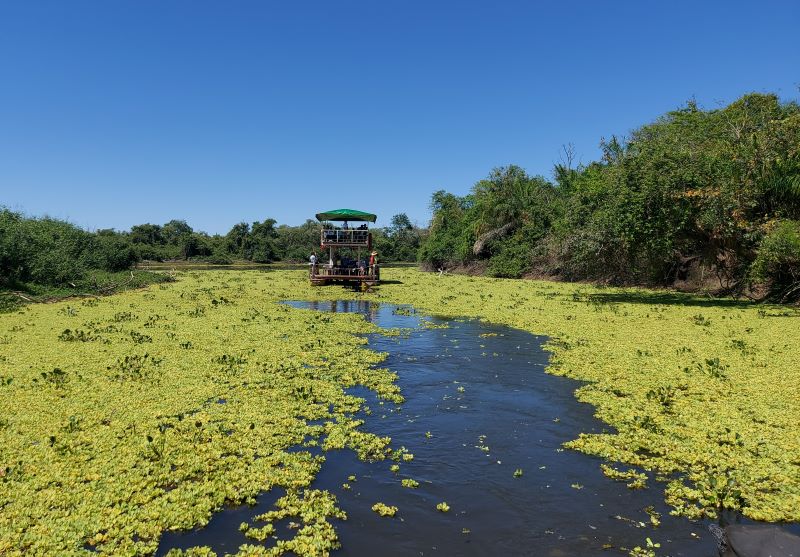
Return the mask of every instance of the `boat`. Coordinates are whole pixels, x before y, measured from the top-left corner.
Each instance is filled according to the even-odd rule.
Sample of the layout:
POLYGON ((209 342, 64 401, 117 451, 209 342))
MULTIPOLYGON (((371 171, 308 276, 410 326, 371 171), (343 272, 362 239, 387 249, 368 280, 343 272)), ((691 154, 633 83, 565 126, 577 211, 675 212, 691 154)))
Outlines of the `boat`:
POLYGON ((377 260, 377 253, 373 249, 372 236, 367 223, 375 223, 377 215, 353 209, 336 209, 329 211, 321 212, 314 215, 321 224, 320 235, 320 249, 322 253, 316 257, 316 261, 310 264, 310 280, 312 285, 324 285, 332 283, 359 285, 367 287, 377 285, 380 280, 380 270, 377 260))

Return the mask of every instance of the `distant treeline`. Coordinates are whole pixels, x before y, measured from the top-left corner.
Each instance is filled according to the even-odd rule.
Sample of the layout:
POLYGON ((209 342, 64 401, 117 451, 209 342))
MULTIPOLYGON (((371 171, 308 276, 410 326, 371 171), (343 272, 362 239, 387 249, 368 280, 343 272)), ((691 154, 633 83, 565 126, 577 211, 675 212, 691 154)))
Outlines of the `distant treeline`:
MULTIPOLYGON (((280 261, 307 261, 312 250, 319 247, 319 223, 309 220, 299 226, 276 225, 276 220, 268 219, 261 222, 235 224, 226 235, 211 235, 196 231, 183 220, 173 220, 163 225, 141 224, 122 232, 111 229, 88 232, 68 222, 47 217, 39 218, 30 217, 0 207, 0 287, 29 284, 61 286, 80 281, 92 270, 116 272, 128 269, 138 262, 145 260, 160 261, 186 259, 222 264, 243 261, 265 263, 280 261)), ((381 254, 381 261, 415 261, 419 245, 424 232, 413 225, 404 213, 392 217, 390 227, 372 229, 374 244, 381 254)))
MULTIPOLYGON (((603 160, 577 165, 568 146, 551 179, 529 175, 517 165, 496 169, 464 198, 440 190, 431 197, 432 220, 427 230, 415 227, 404 213, 393 216, 389 227, 371 229, 382 261, 418 261, 430 269, 465 268, 499 277, 541 276, 573 281, 588 280, 616 284, 663 285, 788 301, 800 299, 800 106, 795 102, 782 103, 776 95, 750 94, 721 109, 702 110, 693 102, 633 131, 630 138, 602 140, 603 160)), ((184 220, 133 226, 129 231, 101 230, 91 233, 64 221, 48 218, 32 218, 0 207, 0 287, 29 283, 59 286, 79 280, 91 270, 122 271, 143 260, 197 260, 211 263, 305 261, 319 242, 319 224, 310 220, 299 226, 276 225, 276 220, 237 224, 225 235, 211 235, 193 230, 184 220)))
POLYGON ((561 162, 554 167, 554 181, 528 174, 517 166, 496 169, 464 198, 440 190, 431 197, 433 215, 427 239, 421 246, 419 260, 431 268, 470 267, 499 277, 545 276, 567 280, 588 280, 619 284, 676 285, 695 290, 710 289, 735 294, 765 295, 778 301, 800 298, 800 108, 796 102, 781 103, 775 94, 749 94, 721 109, 701 110, 694 102, 632 132, 629 138, 602 140, 603 160, 573 166, 573 154, 567 146, 561 162))

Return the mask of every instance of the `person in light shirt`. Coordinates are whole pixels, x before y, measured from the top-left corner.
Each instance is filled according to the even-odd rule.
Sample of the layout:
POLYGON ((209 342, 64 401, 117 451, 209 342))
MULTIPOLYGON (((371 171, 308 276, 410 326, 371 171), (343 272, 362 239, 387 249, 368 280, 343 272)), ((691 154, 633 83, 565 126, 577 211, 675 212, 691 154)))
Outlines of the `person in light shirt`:
POLYGON ((372 251, 370 255, 369 264, 370 273, 377 278, 379 270, 378 269, 378 251, 372 251))

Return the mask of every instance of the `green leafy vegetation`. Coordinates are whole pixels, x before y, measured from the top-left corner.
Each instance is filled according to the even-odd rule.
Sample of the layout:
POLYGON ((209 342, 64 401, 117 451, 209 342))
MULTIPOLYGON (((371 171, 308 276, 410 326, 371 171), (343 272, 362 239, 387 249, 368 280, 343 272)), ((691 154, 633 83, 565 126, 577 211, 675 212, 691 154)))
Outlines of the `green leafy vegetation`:
POLYGON ((784 302, 800 298, 800 221, 788 221, 776 222, 769 227, 750 271, 752 280, 768 284, 770 297, 775 301, 784 302))
POLYGON ((289 449, 321 436, 372 461, 389 457, 389 440, 361 431, 361 421, 352 418, 364 402, 344 390, 362 384, 390 402, 402 401, 390 372, 374 367, 383 357, 364 348, 365 340, 355 335, 375 330, 355 315, 329 315, 291 309, 276 302, 294 296, 299 275, 282 275, 278 280, 257 271, 183 274, 178 282, 96 299, 30 305, 0 317, 2 374, 0 412, 8 420, 0 435, 0 554, 78 554, 85 548, 105 554, 153 554, 163 531, 199 526, 226 503, 251 503, 259 493, 280 487, 288 490, 274 512, 255 518, 246 535, 258 540, 272 535, 271 523, 291 516, 301 525, 289 539, 281 539, 270 554, 318 555, 338 544, 330 519, 344 517, 331 494, 307 489, 324 459, 289 449), (206 310, 202 319, 190 315, 199 308, 206 310))
MULTIPOLYGON (((306 263, 311 252, 319 243, 320 223, 310 220, 299 226, 276 225, 274 218, 252 223, 238 223, 225 235, 211 235, 193 230, 184 220, 173 220, 163 225, 151 224, 134 225, 127 233, 108 229, 90 233, 70 223, 48 217, 32 218, 0 207, 0 290, 21 290, 33 294, 43 290, 54 297, 66 292, 100 290, 110 285, 118 272, 128 270, 139 261, 193 261, 214 264, 231 264, 237 261, 264 263, 279 261, 306 263)), ((416 261, 418 247, 426 232, 413 225, 405 213, 392 216, 389 227, 372 229, 374 247, 379 251, 383 262, 416 261)), ((19 300, 0 297, 0 311, 5 303, 13 309, 19 300)))
POLYGON ((31 219, 0 207, 0 285, 29 282, 52 286, 58 286, 83 278, 88 269, 99 269, 107 271, 119 271, 129 268, 136 260, 135 252, 128 246, 121 245, 117 239, 98 234, 91 234, 69 223, 49 218, 31 219))
POLYGON ((581 435, 566 446, 607 460, 604 473, 634 489, 647 487, 651 478, 666 481, 665 498, 675 513, 691 517, 716 516, 720 509, 735 509, 756 520, 800 521, 800 452, 795 425, 800 415, 800 370, 796 365, 796 341, 800 332, 800 311, 778 306, 635 288, 602 287, 580 284, 483 278, 457 274, 445 275, 393 269, 390 277, 403 283, 382 286, 372 297, 379 301, 411 305, 419 311, 452 317, 474 317, 549 336, 553 359, 548 371, 588 382, 576 391, 577 400, 595 405, 597 417, 611 426, 607 432, 581 435), (627 470, 613 463, 627 464, 627 470))
MULTIPOLYGON (((77 553, 87 546, 103 554, 152 554, 163 531, 201 526, 224 504, 254 503, 257 494, 280 487, 287 491, 279 506, 242 527, 254 542, 278 536, 274 546, 245 545, 240 553, 318 555, 337 546, 334 521, 343 516, 332 494, 309 489, 324 459, 302 448, 313 440, 325 449, 351 448, 361 459, 392 462, 391 470, 414 457, 408 451, 362 429, 363 421, 354 417, 365 402, 345 389, 361 384, 391 403, 402 401, 392 373, 377 366, 383 356, 367 350, 361 334, 375 329, 355 315, 296 310, 276 303, 282 300, 363 298, 442 315, 476 317, 550 336, 553 361, 549 371, 587 381, 576 393, 577 399, 595 405, 597 416, 614 430, 581 436, 566 446, 606 459, 603 472, 633 488, 645 488, 651 478, 667 482, 664 496, 678 514, 709 517, 728 507, 760 521, 800 520, 800 452, 795 427, 800 411, 793 340, 800 332, 798 312, 784 307, 643 290, 423 273, 414 270, 388 269, 390 283, 365 294, 337 288, 310 287, 303 271, 225 271, 180 273, 178 281, 104 298, 31 305, 0 317, 0 384, 3 425, 0 430, 0 554, 77 553), (298 526, 285 535, 274 530, 275 521, 291 518, 298 526), (694 324, 700 313, 710 326, 694 324), (132 331, 152 339, 140 343, 132 331)), ((188 554, 211 555, 198 547, 188 554)))
POLYGON ((496 169, 485 179, 477 182, 468 196, 458 197, 440 190, 431 199, 432 217, 429 234, 419 250, 419 260, 431 269, 474 267, 496 277, 520 277, 528 273, 570 280, 592 280, 616 284, 676 285, 689 290, 713 290, 735 294, 760 295, 761 285, 773 300, 788 301, 800 299, 800 105, 780 102, 774 94, 750 94, 721 109, 702 110, 693 102, 631 132, 629 138, 602 140, 603 160, 573 167, 574 153, 567 147, 562 161, 554 167, 554 182, 527 174, 517 166, 496 169))
POLYGON ((94 269, 88 269, 82 277, 69 283, 58 285, 52 285, 29 282, 0 282, 0 313, 9 312, 17 310, 23 305, 34 302, 49 302, 72 297, 83 298, 82 304, 93 304, 98 298, 127 290, 136 289, 150 285, 170 282, 174 279, 170 274, 140 270, 110 272, 94 269))
POLYGON ((398 510, 397 506, 389 506, 383 503, 379 502, 372 506, 372 510, 381 516, 388 517, 394 517, 398 510))
POLYGON ((629 554, 632 557, 656 557, 657 554, 655 550, 660 548, 661 544, 657 542, 653 542, 648 536, 645 541, 646 544, 644 548, 637 546, 630 551, 629 554))
MULTIPOLYGON (((178 260, 212 264, 291 262, 306 262, 311 252, 319 242, 320 224, 309 219, 300 226, 277 226, 274 219, 251 223, 238 223, 225 235, 211 235, 195 231, 183 220, 173 220, 163 225, 147 224, 133 226, 127 233, 108 229, 91 233, 65 221, 49 218, 32 218, 0 207, 0 313, 14 310, 24 303, 76 296, 95 296, 108 294, 153 283, 171 280, 170 275, 139 270, 130 272, 133 265, 141 261, 174 262, 178 260)), ((414 261, 424 232, 413 225, 404 213, 393 216, 389 227, 372 229, 374 247, 381 253, 381 262, 414 261)))

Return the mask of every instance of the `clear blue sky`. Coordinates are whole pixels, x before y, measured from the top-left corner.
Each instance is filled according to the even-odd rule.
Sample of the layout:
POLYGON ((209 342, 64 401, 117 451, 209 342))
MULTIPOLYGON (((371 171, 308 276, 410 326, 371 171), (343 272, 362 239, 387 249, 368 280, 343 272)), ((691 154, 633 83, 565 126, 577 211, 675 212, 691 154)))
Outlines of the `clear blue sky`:
POLYGON ((785 100, 800 98, 800 1, 582 2, 294 1, 0 0, 0 204, 34 215, 51 214, 91 229, 184 219, 196 229, 222 234, 236 222, 272 219, 297 225, 318 211, 346 206, 376 212, 384 225, 393 213, 404 212, 421 224, 427 223, 429 195, 439 188, 463 195, 494 167, 513 163, 548 177, 562 145, 572 141, 584 163, 597 158, 600 137, 625 133, 694 97, 702 107, 713 108, 748 92, 776 92, 785 100))

